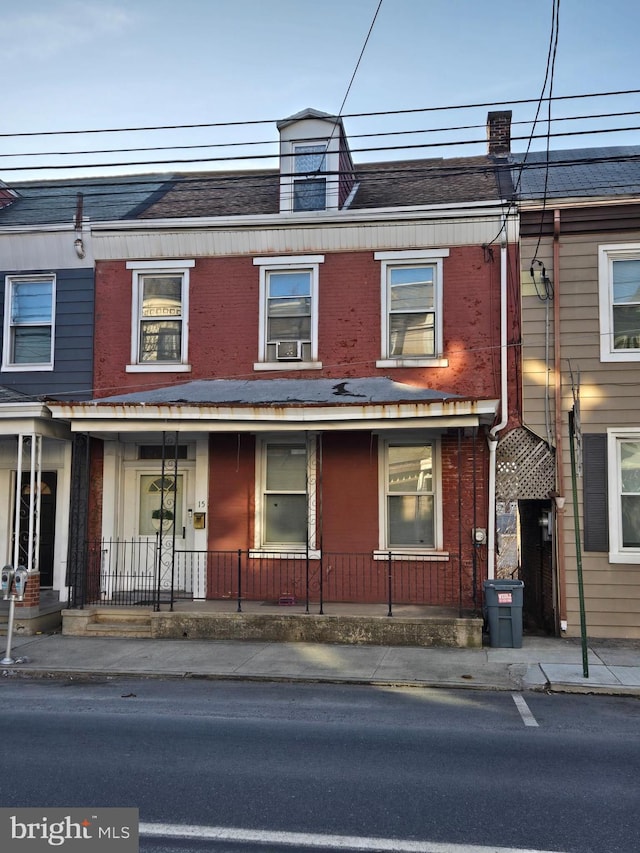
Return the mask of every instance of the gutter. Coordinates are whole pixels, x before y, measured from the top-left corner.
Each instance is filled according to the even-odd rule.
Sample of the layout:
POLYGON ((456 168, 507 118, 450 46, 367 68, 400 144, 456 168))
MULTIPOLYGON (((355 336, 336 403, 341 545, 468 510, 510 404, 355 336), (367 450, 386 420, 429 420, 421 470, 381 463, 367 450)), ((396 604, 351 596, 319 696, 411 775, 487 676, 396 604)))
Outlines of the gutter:
POLYGON ((424 206, 413 206, 386 208, 356 209, 324 211, 307 214, 302 213, 290 214, 277 213, 256 215, 252 214, 227 216, 167 218, 102 221, 93 221, 92 232, 117 231, 175 229, 203 229, 237 227, 312 226, 361 222, 369 222, 394 220, 401 221, 417 218, 448 220, 492 216, 503 216, 506 200, 496 198, 486 201, 424 206))
POLYGON ((488 555, 487 577, 491 581, 495 576, 496 508, 496 455, 498 439, 497 435, 506 425, 508 421, 508 377, 507 373, 508 361, 507 336, 507 248, 506 234, 501 247, 500 286, 500 323, 501 379, 500 408, 501 420, 491 428, 488 436, 489 458, 488 513, 487 547, 488 555))
MULTIPOLYGON (((556 208, 554 212, 553 235, 553 254, 554 300, 553 310, 554 324, 554 375, 555 385, 554 394, 556 461, 556 487, 559 497, 564 498, 565 492, 563 461, 562 420, 561 355, 560 314, 560 234, 561 216, 560 209, 556 208)), ((564 500, 555 500, 556 520, 555 530, 557 569, 557 599, 558 617, 561 631, 567 631, 567 626, 564 531, 565 513, 564 500)))

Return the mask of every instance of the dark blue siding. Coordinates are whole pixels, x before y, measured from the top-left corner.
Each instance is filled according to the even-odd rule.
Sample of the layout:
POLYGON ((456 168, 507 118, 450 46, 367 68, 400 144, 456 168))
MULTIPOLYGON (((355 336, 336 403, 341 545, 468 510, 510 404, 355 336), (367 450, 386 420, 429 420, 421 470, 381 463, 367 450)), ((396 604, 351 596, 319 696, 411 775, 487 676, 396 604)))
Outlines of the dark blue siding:
POLYGON ((90 399, 92 395, 93 371, 94 285, 94 269, 75 270, 55 270, 3 271, 0 275, 0 285, 2 296, 0 300, 0 338, 4 328, 4 295, 6 275, 44 274, 54 272, 56 276, 56 318, 54 360, 54 371, 0 371, 0 385, 29 395, 74 400, 90 399))

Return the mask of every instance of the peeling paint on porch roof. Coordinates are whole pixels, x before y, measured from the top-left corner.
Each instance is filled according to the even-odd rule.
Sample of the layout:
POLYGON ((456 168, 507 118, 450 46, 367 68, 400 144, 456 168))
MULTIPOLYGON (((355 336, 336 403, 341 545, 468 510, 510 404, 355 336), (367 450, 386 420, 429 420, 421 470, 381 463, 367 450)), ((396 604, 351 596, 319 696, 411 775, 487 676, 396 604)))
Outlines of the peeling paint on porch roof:
POLYGON ((72 431, 88 431, 96 434, 120 432, 134 433, 172 429, 195 432, 261 432, 307 430, 417 429, 426 428, 472 427, 493 422, 499 405, 498 399, 465 398, 452 393, 395 382, 383 377, 338 379, 198 380, 149 391, 141 391, 76 403, 47 402, 52 415, 70 423, 72 431))
POLYGON ((128 393, 95 400, 92 403, 145 404, 151 405, 162 404, 194 405, 198 404, 250 406, 271 405, 301 406, 316 405, 359 405, 412 402, 416 403, 466 399, 456 394, 396 382, 386 377, 371 377, 347 379, 276 379, 254 380, 198 380, 149 391, 128 393))

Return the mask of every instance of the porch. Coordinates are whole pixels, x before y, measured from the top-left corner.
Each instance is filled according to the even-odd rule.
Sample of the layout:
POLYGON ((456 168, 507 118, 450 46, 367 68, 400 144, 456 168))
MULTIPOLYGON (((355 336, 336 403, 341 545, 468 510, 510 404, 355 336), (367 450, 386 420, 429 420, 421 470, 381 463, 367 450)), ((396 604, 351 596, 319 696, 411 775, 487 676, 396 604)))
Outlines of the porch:
POLYGON ((156 639, 183 639, 240 640, 274 642, 346 643, 350 644, 429 647, 477 648, 482 647, 482 617, 471 611, 460 612, 455 608, 413 605, 396 605, 392 616, 387 615, 386 605, 374 604, 330 603, 323 614, 307 612, 305 604, 280 605, 262 601, 245 601, 239 613, 235 602, 218 600, 214 601, 176 601, 172 610, 154 610, 152 606, 106 607, 97 605, 79 609, 69 609, 62 612, 62 633, 67 636, 104 637, 130 637, 156 639))
POLYGON ((314 551, 274 554, 257 553, 250 550, 197 552, 178 550, 159 536, 155 543, 143 540, 104 540, 87 544, 82 575, 70 579, 69 608, 63 612, 63 633, 78 636, 129 636, 154 638, 223 639, 428 646, 476 647, 482 645, 481 581, 475 560, 466 566, 457 554, 439 555, 437 560, 424 555, 394 552, 336 553, 314 551))

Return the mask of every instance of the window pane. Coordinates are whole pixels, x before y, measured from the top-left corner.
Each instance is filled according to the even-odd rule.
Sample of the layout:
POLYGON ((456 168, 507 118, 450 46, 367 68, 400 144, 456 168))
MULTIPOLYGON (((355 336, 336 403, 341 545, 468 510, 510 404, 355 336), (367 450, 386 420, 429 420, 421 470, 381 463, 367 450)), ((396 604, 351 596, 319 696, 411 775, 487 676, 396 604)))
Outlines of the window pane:
POLYGON ((310 317, 283 317, 276 319, 270 319, 268 322, 267 337, 269 342, 281 340, 310 340, 310 317))
POLYGON ((294 181, 294 200, 293 210, 300 211, 325 210, 326 206, 326 178, 309 178, 307 179, 294 181))
POLYGON ((614 349, 631 349, 640 348, 640 306, 613 306, 613 313, 614 337, 614 349))
POLYGON ((273 444, 267 446, 266 459, 267 470, 266 475, 266 491, 297 491, 306 492, 306 450, 305 445, 285 445, 273 444))
POLYGON ((180 317, 182 313, 181 299, 182 295, 182 276, 144 276, 142 282, 142 300, 141 313, 142 317, 180 317))
POLYGON ((401 311, 422 311, 433 308, 433 290, 432 286, 421 283, 417 284, 394 286, 391 288, 390 299, 391 312, 401 311))
POLYGON ((622 492, 625 494, 640 494, 640 442, 627 441, 620 444, 621 462, 621 480, 622 492))
POLYGON ((613 261, 613 292, 614 304, 633 302, 640 303, 640 260, 629 259, 623 260, 613 261))
POLYGON ((182 511, 182 475, 162 477, 156 474, 140 475, 139 531, 140 535, 155 535, 162 529, 163 535, 172 535, 174 525, 177 520, 177 532, 181 532, 183 518, 182 511))
POLYGON ((434 547, 434 501, 433 496, 404 496, 394 495, 388 497, 389 547, 419 546, 426 547, 434 547))
POLYGON ((391 311, 423 311, 434 307, 434 297, 433 276, 434 272, 432 267, 414 268, 403 268, 390 269, 390 305, 391 311))
POLYGON ((326 145, 317 144, 315 145, 300 145, 295 147, 295 173, 310 173, 324 170, 325 164, 326 145))
POLYGON ((17 282, 12 282, 11 321, 12 325, 50 323, 52 319, 52 301, 53 285, 52 281, 25 281, 17 282))
POLYGON ((431 445, 423 445, 419 446, 388 446, 388 491, 393 492, 431 492, 433 488, 433 449, 431 445))
POLYGON ((13 328, 13 350, 11 358, 11 364, 48 364, 51 360, 51 327, 26 326, 13 328))
POLYGON ((310 296, 311 288, 311 273, 308 271, 295 271, 297 272, 270 273, 268 277, 269 291, 269 297, 291 297, 310 296))
POLYGON ((174 321, 142 321, 140 325, 140 362, 159 361, 172 362, 181 360, 181 335, 182 323, 174 321))
POLYGON ((640 496, 622 496, 622 543, 623 547, 640 547, 640 496))
POLYGON ((311 299, 304 297, 299 298, 283 299, 270 299, 268 302, 268 312, 270 317, 303 316, 310 316, 311 312, 311 299))
POLYGON ((390 357, 403 355, 410 356, 428 356, 435 355, 435 340, 434 313, 418 314, 391 314, 390 319, 390 330, 389 351, 390 357))
POLYGON ((306 495, 280 495, 270 494, 265 497, 265 537, 265 544, 304 544, 307 540, 307 516, 306 495))

